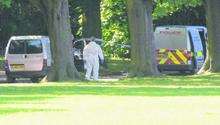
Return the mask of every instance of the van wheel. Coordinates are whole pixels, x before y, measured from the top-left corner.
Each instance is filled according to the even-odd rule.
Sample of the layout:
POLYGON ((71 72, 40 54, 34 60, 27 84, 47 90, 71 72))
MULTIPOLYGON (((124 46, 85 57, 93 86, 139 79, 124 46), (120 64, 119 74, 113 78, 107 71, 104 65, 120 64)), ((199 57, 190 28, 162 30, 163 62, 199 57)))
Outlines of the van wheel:
POLYGON ((8 76, 7 77, 7 82, 10 83, 14 83, 16 79, 12 77, 8 76))
POLYGON ((186 71, 182 70, 183 71, 179 71, 179 73, 184 75, 185 73, 186 75, 186 71))
POLYGON ((196 72, 195 70, 190 70, 190 75, 194 75, 196 72))
POLYGON ((34 83, 39 83, 40 82, 40 78, 39 78, 33 77, 35 78, 31 78, 31 81, 34 83))

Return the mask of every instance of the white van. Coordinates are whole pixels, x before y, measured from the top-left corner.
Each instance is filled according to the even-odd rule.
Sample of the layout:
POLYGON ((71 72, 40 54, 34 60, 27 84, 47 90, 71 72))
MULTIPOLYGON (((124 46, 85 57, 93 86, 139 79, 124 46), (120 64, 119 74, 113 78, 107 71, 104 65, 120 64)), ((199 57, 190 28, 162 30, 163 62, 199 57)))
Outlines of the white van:
POLYGON ((157 55, 158 69, 161 71, 170 71, 170 70, 183 72, 188 71, 194 73, 192 72, 197 72, 202 66, 205 60, 206 56, 206 38, 207 30, 205 27, 201 26, 180 26, 174 25, 172 26, 158 26, 155 31, 155 42, 157 51, 157 55))
POLYGON ((51 66, 51 61, 52 61, 51 57, 50 42, 49 37, 43 36, 14 36, 12 37, 11 37, 7 45, 5 53, 5 66, 4 66, 7 77, 8 82, 14 82, 16 78, 31 78, 32 83, 33 82, 39 82, 40 79, 46 76, 48 71, 51 66))

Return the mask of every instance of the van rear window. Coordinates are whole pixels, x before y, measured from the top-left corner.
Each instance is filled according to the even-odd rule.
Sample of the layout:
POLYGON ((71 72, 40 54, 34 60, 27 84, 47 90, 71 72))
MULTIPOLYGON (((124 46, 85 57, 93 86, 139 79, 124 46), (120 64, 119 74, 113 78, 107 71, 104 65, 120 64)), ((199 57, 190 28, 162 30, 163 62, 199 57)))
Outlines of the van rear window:
POLYGON ((33 54, 42 53, 42 44, 40 40, 15 40, 11 41, 11 43, 9 49, 9 54, 33 54))
POLYGON ((9 54, 25 54, 25 41, 23 40, 14 40, 12 41, 11 41, 9 49, 9 54))
POLYGON ((185 29, 183 28, 172 28, 168 29, 157 29, 155 33, 155 42, 157 49, 161 48, 178 49, 183 48, 187 48, 187 33, 185 29))
POLYGON ((74 43, 74 48, 79 49, 83 49, 84 47, 84 42, 82 41, 78 41, 74 43))
POLYGON ((42 53, 42 44, 40 40, 30 40, 32 41, 28 41, 26 45, 27 45, 26 49, 27 47, 27 54, 33 54, 42 53))

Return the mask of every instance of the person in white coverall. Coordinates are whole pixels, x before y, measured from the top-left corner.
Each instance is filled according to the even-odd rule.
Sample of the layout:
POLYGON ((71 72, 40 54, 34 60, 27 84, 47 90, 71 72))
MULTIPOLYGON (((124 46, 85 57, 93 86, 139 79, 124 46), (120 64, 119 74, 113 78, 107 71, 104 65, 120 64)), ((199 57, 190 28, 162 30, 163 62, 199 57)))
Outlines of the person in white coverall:
POLYGON ((85 79, 90 80, 98 80, 99 72, 99 58, 101 63, 104 63, 104 58, 103 53, 101 47, 92 40, 93 41, 87 40, 86 39, 86 44, 87 44, 84 49, 83 52, 84 68, 85 66, 86 72, 85 79))

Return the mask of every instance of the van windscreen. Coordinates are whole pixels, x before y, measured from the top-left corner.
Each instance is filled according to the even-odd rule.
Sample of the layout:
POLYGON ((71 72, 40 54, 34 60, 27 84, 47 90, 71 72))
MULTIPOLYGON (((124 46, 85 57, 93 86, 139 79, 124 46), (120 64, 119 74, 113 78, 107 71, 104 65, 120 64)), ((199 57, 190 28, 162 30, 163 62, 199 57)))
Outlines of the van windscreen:
POLYGON ((37 40, 15 40, 11 41, 9 49, 9 54, 33 54, 42 53, 42 45, 41 41, 36 39, 37 40))

